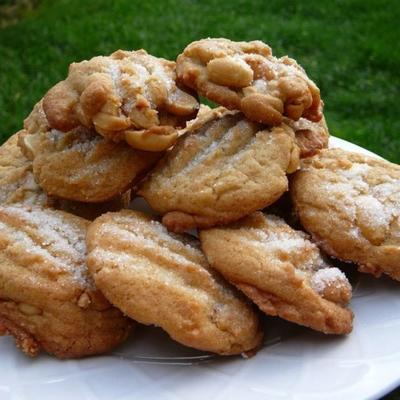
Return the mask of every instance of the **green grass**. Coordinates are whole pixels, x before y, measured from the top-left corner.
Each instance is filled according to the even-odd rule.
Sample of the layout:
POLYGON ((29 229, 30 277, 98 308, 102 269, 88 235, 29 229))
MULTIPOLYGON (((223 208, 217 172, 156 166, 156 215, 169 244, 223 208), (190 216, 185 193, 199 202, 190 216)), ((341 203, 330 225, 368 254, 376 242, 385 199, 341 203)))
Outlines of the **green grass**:
POLYGON ((193 39, 210 36, 223 36, 237 40, 261 39, 271 45, 276 55, 288 54, 299 61, 321 88, 328 122, 332 133, 370 149, 395 162, 400 162, 400 142, 398 135, 400 128, 400 103, 398 99, 400 84, 400 54, 398 50, 400 3, 396 0, 382 2, 368 0, 324 2, 316 1, 245 1, 239 0, 223 1, 175 1, 159 2, 155 0, 142 1, 122 0, 118 1, 100 0, 95 1, 60 0, 40 2, 39 6, 15 24, 0 30, 0 135, 3 140, 21 127, 22 121, 37 100, 56 82, 65 76, 69 62, 109 53, 118 48, 132 49, 144 47, 153 54, 173 59, 193 39))

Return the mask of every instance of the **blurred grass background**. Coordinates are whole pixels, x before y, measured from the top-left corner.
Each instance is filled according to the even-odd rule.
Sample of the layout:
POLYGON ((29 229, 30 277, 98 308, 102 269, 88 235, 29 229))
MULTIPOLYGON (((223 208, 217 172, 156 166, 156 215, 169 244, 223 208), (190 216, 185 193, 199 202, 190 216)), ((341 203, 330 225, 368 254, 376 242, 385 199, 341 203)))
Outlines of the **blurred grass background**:
MULTIPOLYGON (((396 0, 346 0, 326 1, 314 0, 302 1, 252 0, 208 1, 180 0, 159 1, 109 0, 0 0, 0 142, 21 128, 23 119, 35 104, 52 85, 66 76, 68 64, 100 54, 108 54, 119 48, 128 49, 144 48, 154 55, 174 59, 189 42, 204 37, 225 37, 235 40, 263 40, 272 47, 276 56, 287 54, 298 60, 321 89, 325 105, 325 113, 332 134, 356 143, 373 151, 392 161, 400 163, 400 103, 399 99, 400 85, 400 2, 396 0)), ((386 399, 400 399, 398 391, 386 399)))
POLYGON ((247 1, 243 0, 217 1, 171 0, 167 1, 103 0, 18 0, 22 10, 11 10, 17 17, 10 16, 10 9, 16 1, 0 0, 3 14, 0 32, 0 137, 2 141, 21 127, 22 121, 42 95, 55 83, 66 76, 68 64, 73 61, 86 59, 99 54, 107 54, 119 48, 130 49, 145 48, 154 55, 174 59, 189 42, 198 38, 222 36, 237 40, 261 39, 270 45, 277 56, 288 54, 298 60, 320 87, 325 104, 325 111, 331 133, 361 145, 395 162, 400 163, 400 103, 399 99, 400 77, 399 25, 400 4, 398 0, 381 1, 377 0, 295 1, 247 1))

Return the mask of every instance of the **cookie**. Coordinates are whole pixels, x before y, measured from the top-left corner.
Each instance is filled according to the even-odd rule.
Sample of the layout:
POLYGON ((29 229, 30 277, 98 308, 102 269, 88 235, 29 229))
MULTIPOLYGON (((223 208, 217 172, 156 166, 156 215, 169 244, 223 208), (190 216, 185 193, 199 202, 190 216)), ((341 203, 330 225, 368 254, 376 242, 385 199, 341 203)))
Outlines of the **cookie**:
POLYGON ((184 121, 193 117, 196 113, 199 106, 197 99, 176 85, 175 62, 152 56, 143 50, 133 51, 118 50, 109 56, 99 56, 86 61, 71 64, 67 78, 56 85, 48 91, 43 100, 43 107, 51 128, 67 132, 81 125, 92 128, 105 137, 113 141, 125 140, 133 147, 141 150, 156 151, 165 150, 173 144, 177 137, 176 128, 184 125, 184 121))
POLYGON ((163 215, 163 222, 170 231, 180 232, 196 227, 208 227, 236 220, 256 210, 261 209, 275 202, 288 188, 287 174, 296 170, 299 164, 299 156, 292 129, 285 125, 269 128, 249 121, 240 113, 228 112, 220 108, 211 111, 192 123, 184 136, 180 137, 176 145, 155 168, 138 191, 156 211, 163 215))
POLYGON ((18 203, 30 205, 40 205, 45 206, 47 203, 47 196, 37 184, 34 179, 32 168, 32 164, 22 153, 18 145, 19 132, 9 138, 0 148, 0 204, 9 204, 18 203))
POLYGON ((338 149, 328 149, 303 162, 302 168, 293 178, 291 186, 291 194, 296 211, 305 230, 310 233, 328 255, 346 261, 350 261, 357 264, 360 271, 370 273, 378 277, 383 273, 400 281, 400 166, 384 160, 338 149))
POLYGON ((307 76, 302 67, 298 65, 296 61, 287 57, 277 58, 273 56, 270 47, 260 41, 242 42, 234 42, 227 39, 213 39, 209 38, 193 42, 187 46, 177 60, 177 75, 179 80, 189 87, 195 90, 201 95, 229 109, 242 111, 250 120, 270 125, 281 125, 284 116, 294 120, 303 117, 316 122, 322 118, 322 106, 319 89, 307 76))
POLYGON ((103 353, 125 340, 133 324, 110 304, 97 289, 87 271, 85 238, 88 221, 61 211, 18 205, 0 206, 0 331, 14 336, 18 347, 28 355, 35 356, 41 349, 60 358, 71 358, 103 353))
POLYGON ((330 267, 325 263, 316 245, 309 241, 303 232, 294 230, 281 219, 275 216, 256 212, 229 226, 200 231, 200 237, 202 248, 210 264, 214 268, 258 305, 260 309, 269 315, 277 316, 328 334, 346 334, 352 330, 352 312, 346 308, 351 296, 351 287, 346 277, 339 269, 330 267))
POLYGON ((259 346, 262 337, 257 316, 252 309, 233 288, 229 286, 210 268, 195 239, 189 236, 170 234, 160 223, 137 211, 125 210, 117 213, 108 213, 98 218, 90 225, 87 236, 89 270, 94 278, 96 284, 110 301, 127 315, 143 324, 160 326, 175 340, 187 346, 224 355, 237 354, 251 350, 259 346))
POLYGON ((75 201, 96 203, 108 201, 117 197, 125 192, 147 172, 160 157, 162 153, 140 151, 133 149, 125 143, 117 143, 105 139, 94 131, 81 126, 68 132, 62 132, 54 129, 46 128, 46 120, 43 120, 39 104, 25 122, 25 131, 20 134, 19 145, 24 153, 32 162, 35 179, 41 187, 48 195, 75 201))
POLYGON ((55 198, 47 195, 34 180, 32 162, 23 155, 18 145, 19 133, 16 133, 5 143, 0 148, 0 204, 16 204, 35 205, 63 210, 81 217, 92 220, 104 213, 110 211, 117 211, 123 208, 128 208, 130 201, 130 190, 109 201, 98 203, 87 203, 55 198))
POLYGON ((288 118, 284 118, 284 123, 291 127, 295 133, 296 143, 300 150, 300 157, 303 158, 312 156, 316 154, 321 150, 328 147, 329 139, 329 132, 324 116, 319 122, 313 122, 301 117, 299 120, 295 121, 288 118))

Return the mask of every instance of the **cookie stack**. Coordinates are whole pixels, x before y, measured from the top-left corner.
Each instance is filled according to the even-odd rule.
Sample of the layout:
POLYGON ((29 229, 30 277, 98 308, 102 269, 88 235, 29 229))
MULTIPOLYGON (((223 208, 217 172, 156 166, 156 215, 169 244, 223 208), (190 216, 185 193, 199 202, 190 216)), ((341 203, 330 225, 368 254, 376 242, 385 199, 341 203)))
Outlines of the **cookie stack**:
POLYGON ((225 355, 254 353, 262 344, 261 311, 327 334, 348 334, 352 331, 351 285, 342 271, 331 265, 330 257, 357 264, 359 270, 379 277, 382 273, 400 281, 400 166, 337 149, 327 149, 329 136, 319 90, 296 61, 287 57, 275 58, 267 45, 259 41, 235 42, 225 39, 205 39, 189 44, 175 62, 157 58, 144 51, 121 51, 71 65, 67 78, 50 89, 24 122, 24 129, 10 138, 0 149, 0 333, 13 335, 19 348, 32 357, 42 349, 63 359, 104 353, 128 338, 137 323, 160 326, 175 340, 190 347, 225 355), (154 218, 130 207, 131 198, 142 196, 159 218, 154 218), (279 200, 288 189, 293 203, 289 213, 279 200), (294 229, 281 216, 292 222, 293 210, 304 231, 294 229), (199 94, 220 106, 212 108, 198 103, 199 94))

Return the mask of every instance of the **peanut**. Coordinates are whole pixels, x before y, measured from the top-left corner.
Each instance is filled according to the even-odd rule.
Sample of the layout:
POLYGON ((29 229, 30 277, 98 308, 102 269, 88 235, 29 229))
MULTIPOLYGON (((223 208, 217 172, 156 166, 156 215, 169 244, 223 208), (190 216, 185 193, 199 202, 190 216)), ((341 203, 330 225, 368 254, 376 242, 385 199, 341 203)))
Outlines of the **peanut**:
POLYGON ((173 127, 161 126, 156 126, 152 128, 147 130, 129 130, 125 131, 125 139, 128 144, 132 147, 136 149, 154 152, 163 151, 167 149, 173 145, 176 141, 178 137, 178 133, 173 127))
POLYGON ((189 115, 194 114, 197 109, 199 108, 199 104, 197 100, 192 96, 178 88, 177 88, 169 94, 165 107, 168 112, 181 116, 185 116, 189 115))
POLYGON ((211 60, 207 65, 207 69, 210 81, 220 85, 237 88, 242 88, 251 85, 253 78, 253 72, 249 65, 239 58, 235 58, 227 55, 226 57, 218 58, 211 60))
POLYGON ((133 107, 129 115, 130 118, 133 124, 136 128, 145 128, 147 129, 159 124, 158 114, 157 111, 150 108, 141 108, 133 107))
POLYGON ((250 120, 271 125, 279 125, 282 121, 283 104, 281 100, 266 94, 255 93, 244 97, 241 102, 241 110, 250 120))
POLYGON ((94 116, 93 121, 95 128, 98 132, 107 131, 118 131, 126 129, 130 126, 130 122, 129 118, 117 116, 101 112, 94 116))

